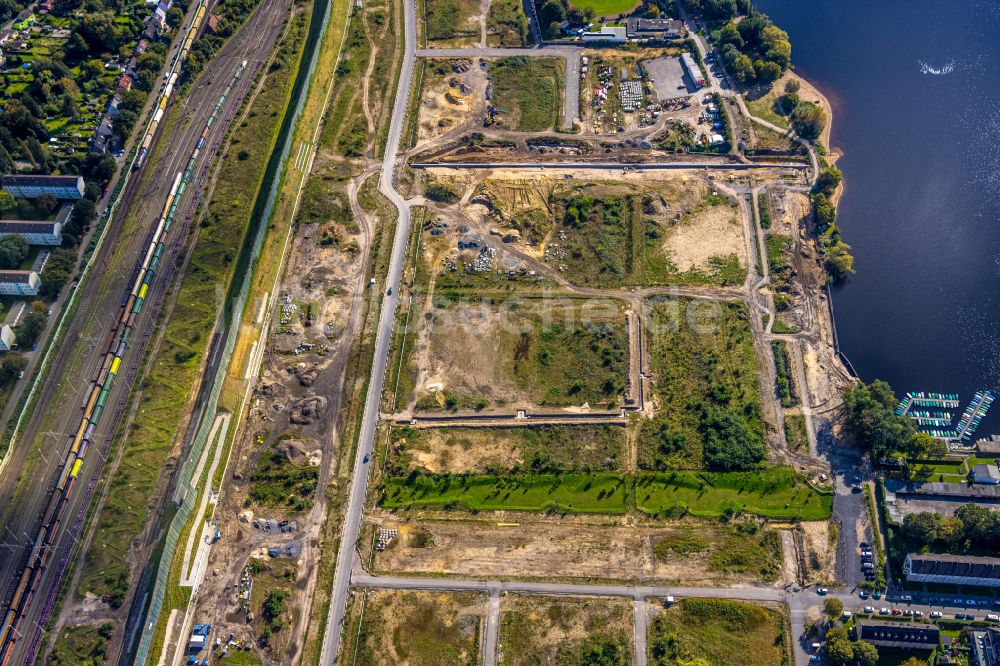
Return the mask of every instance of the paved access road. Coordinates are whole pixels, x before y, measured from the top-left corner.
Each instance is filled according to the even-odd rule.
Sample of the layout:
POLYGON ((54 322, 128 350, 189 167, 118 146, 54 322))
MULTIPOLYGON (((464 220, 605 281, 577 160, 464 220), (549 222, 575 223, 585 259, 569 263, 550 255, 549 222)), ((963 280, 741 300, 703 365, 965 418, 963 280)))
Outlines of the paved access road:
POLYGON ((404 0, 404 53, 385 150, 385 155, 378 188, 397 208, 398 218, 385 288, 393 291, 382 299, 368 391, 366 397, 348 501, 337 558, 334 580, 320 660, 324 666, 335 663, 339 652, 342 628, 369 476, 380 405, 398 297, 398 288, 402 274, 411 220, 410 211, 404 197, 394 189, 394 178, 401 135, 404 125, 414 64, 416 25, 415 0, 404 0))

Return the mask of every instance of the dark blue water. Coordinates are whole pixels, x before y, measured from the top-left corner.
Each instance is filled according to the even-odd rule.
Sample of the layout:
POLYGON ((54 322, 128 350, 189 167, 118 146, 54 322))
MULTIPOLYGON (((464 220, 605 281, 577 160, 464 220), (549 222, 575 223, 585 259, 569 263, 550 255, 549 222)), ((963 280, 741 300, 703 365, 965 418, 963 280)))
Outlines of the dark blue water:
MULTIPOLYGON (((967 400, 976 389, 1000 387, 1000 103, 1000 0, 961 0, 947 3, 919 0, 755 0, 758 7, 789 33, 795 70, 822 89, 834 108, 832 144, 845 155, 838 163, 847 184, 838 217, 845 241, 853 246, 856 274, 834 292, 834 307, 841 347, 864 380, 879 378, 889 381, 898 393, 913 390, 957 392, 967 400)), ((999 405, 976 435, 1000 432, 999 405)))

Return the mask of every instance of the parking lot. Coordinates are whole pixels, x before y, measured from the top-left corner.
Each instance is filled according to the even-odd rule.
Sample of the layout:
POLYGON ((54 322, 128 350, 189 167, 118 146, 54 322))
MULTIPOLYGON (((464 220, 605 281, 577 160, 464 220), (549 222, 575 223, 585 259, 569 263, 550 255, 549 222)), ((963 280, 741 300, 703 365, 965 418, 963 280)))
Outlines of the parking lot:
POLYGON ((664 57, 643 62, 643 67, 647 70, 657 95, 660 101, 688 96, 698 91, 693 84, 685 75, 679 57, 664 57))

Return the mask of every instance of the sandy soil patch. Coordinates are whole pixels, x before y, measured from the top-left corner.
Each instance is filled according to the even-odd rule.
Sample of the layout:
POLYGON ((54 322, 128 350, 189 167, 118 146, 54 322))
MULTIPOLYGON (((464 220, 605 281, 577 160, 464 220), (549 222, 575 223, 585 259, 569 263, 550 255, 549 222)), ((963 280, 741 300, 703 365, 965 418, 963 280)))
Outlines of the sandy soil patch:
POLYGON ((483 113, 483 91, 485 87, 485 80, 479 69, 469 59, 433 59, 426 62, 418 112, 418 144, 431 140, 458 128, 462 128, 483 113))
POLYGON ((803 538, 804 553, 808 577, 805 583, 820 582, 831 582, 835 580, 836 543, 831 539, 830 524, 824 521, 802 522, 801 526, 803 538))
POLYGON ((753 576, 720 572, 709 567, 714 547, 694 553, 674 553, 665 562, 653 554, 654 544, 673 536, 689 536, 692 530, 681 526, 642 529, 612 522, 597 524, 568 520, 557 523, 525 522, 520 518, 496 514, 500 523, 411 521, 405 522, 388 515, 378 526, 399 529, 398 538, 383 552, 377 555, 375 565, 380 572, 418 573, 422 574, 437 573, 471 576, 545 578, 549 577, 678 582, 694 585, 732 585, 753 581, 753 576))
POLYGON ((679 272, 710 269, 710 259, 721 256, 738 255, 741 265, 746 266, 745 247, 742 228, 736 209, 724 204, 709 207, 685 217, 681 222, 669 230, 662 246, 664 252, 679 272))

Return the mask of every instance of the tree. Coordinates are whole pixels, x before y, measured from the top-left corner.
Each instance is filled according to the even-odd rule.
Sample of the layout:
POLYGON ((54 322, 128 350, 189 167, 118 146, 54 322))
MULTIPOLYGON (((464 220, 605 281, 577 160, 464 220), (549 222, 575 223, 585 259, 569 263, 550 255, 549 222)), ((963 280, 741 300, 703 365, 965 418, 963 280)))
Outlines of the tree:
POLYGON ((559 0, 545 0, 538 11, 539 20, 539 24, 545 27, 547 37, 555 36, 558 32, 558 26, 566 21, 567 13, 567 5, 559 0))
POLYGON ((849 426, 858 442, 861 446, 871 451, 873 458, 879 460, 889 454, 896 452, 906 453, 910 450, 915 434, 914 426, 909 419, 895 414, 896 399, 888 384, 880 380, 876 380, 869 384, 859 384, 844 393, 844 402, 847 409, 849 426))
MULTIPOLYGON (((854 272, 853 265, 854 261, 853 257, 850 253, 850 246, 845 243, 838 241, 826 249, 825 257, 827 266, 831 274, 837 278, 844 278, 850 273, 854 272)), ((911 441, 915 443, 920 443, 921 439, 917 433, 911 441)))
POLYGON ((848 666, 854 659, 854 651, 852 643, 849 639, 836 637, 827 641, 827 655, 829 662, 832 666, 848 666))
POLYGON ((907 515, 904 519, 902 529, 903 535, 909 540, 923 546, 929 545, 939 539, 942 531, 942 518, 939 514, 931 512, 923 512, 907 515))
POLYGON ((175 29, 179 27, 183 21, 184 16, 184 12, 180 7, 172 6, 167 12, 165 18, 165 22, 171 29, 175 29))
POLYGON ((837 187, 841 184, 842 178, 842 172, 834 166, 830 165, 826 165, 821 169, 816 182, 815 191, 823 193, 829 197, 837 187))
POLYGON ((785 93, 797 93, 800 89, 800 81, 794 78, 790 78, 785 82, 784 89, 785 93))
POLYGON ((717 40, 720 46, 723 47, 728 44, 733 45, 737 50, 741 50, 745 47, 745 42, 736 28, 736 23, 727 23, 719 32, 717 40))
POLYGON ((910 657, 899 666, 927 666, 928 662, 920 659, 916 657, 910 657))
POLYGON ((782 73, 782 67, 777 63, 770 60, 758 60, 755 64, 755 68, 758 81, 765 83, 770 83, 778 79, 782 73))
POLYGON ((0 215, 5 214, 14 209, 16 205, 16 202, 13 196, 4 190, 0 190, 0 215))
POLYGON ((791 118, 792 125, 798 135, 806 140, 815 141, 821 134, 826 125, 826 118, 822 108, 815 104, 804 103, 799 105, 792 111, 791 118))
POLYGON ((855 661, 861 666, 875 666, 879 660, 879 653, 876 647, 872 644, 866 641, 858 640, 853 646, 853 653, 855 661))
POLYGON ((58 201, 54 196, 47 194, 41 194, 35 200, 35 207, 43 216, 47 216, 53 213, 58 206, 58 201))
POLYGON ((844 607, 843 603, 839 598, 829 597, 824 600, 824 613, 831 619, 836 619, 842 614, 844 607))
POLYGON ((45 327, 47 320, 47 308, 43 302, 39 301, 33 301, 30 312, 23 317, 16 333, 19 346, 24 347, 30 347, 38 339, 45 327))
POLYGON ((20 373, 27 367, 27 359, 18 353, 10 352, 5 352, 0 357, 0 385, 6 385, 20 377, 20 373))
POLYGON ((28 255, 29 249, 28 243, 19 235, 7 235, 0 238, 0 268, 9 269, 14 269, 18 268, 28 255))
POLYGON ((740 82, 745 83, 755 80, 756 75, 752 62, 747 55, 741 53, 734 61, 732 65, 734 74, 740 82))

